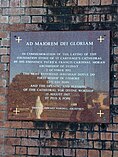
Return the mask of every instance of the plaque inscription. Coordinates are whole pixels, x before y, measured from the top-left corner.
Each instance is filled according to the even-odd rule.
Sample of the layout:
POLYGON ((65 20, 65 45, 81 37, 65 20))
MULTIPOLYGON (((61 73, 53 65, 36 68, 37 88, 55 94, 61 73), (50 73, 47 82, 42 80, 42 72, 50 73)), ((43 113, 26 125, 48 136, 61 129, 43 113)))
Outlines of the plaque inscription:
POLYGON ((80 122, 92 122, 109 123, 109 64, 110 31, 63 31, 45 32, 39 31, 41 32, 11 32, 11 43, 10 66, 10 78, 8 94, 8 120, 34 120, 57 121, 80 122))

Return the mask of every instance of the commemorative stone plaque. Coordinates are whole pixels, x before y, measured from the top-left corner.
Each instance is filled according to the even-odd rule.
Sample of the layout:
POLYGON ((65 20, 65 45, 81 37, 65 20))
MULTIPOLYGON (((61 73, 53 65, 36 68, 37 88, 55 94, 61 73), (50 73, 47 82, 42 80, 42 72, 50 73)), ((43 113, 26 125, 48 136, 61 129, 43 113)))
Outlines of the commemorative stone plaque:
POLYGON ((110 31, 61 31, 45 32, 39 31, 41 32, 11 32, 11 43, 10 66, 10 77, 8 95, 8 120, 33 120, 54 121, 77 122, 109 123, 109 73, 110 69, 109 64, 110 31))

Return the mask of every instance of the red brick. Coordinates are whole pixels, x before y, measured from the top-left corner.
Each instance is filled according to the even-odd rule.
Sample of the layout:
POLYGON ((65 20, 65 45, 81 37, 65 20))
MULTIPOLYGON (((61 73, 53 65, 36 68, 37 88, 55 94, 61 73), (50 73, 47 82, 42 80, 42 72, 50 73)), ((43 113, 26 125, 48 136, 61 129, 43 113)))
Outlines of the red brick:
POLYGON ((7 49, 5 48, 0 48, 0 55, 3 54, 7 54, 7 49))
POLYGON ((24 15, 24 8, 6 8, 4 9, 3 10, 3 15, 10 15, 8 16, 13 15, 18 15, 16 16, 20 15, 24 15))
POLYGON ((75 149, 64 149, 64 155, 70 157, 75 157, 75 149))
POLYGON ((89 150, 88 155, 88 157, 100 157, 100 155, 98 150, 89 150))
POLYGON ((60 137, 59 132, 52 132, 52 138, 59 138, 60 137))
POLYGON ((9 7, 9 1, 7 0, 1 0, 1 7, 9 7))
POLYGON ((26 29, 27 31, 34 30, 39 30, 39 28, 37 24, 26 24, 26 29))
MULTIPOLYGON (((0 111, 0 120, 4 120, 5 117, 5 112, 2 111, 2 112, 0 111)), ((0 101, 1 103, 2 101, 0 101)), ((1 98, 0 99, 1 100, 1 98)), ((0 96, 1 97, 1 96, 0 96)))
POLYGON ((5 24, 0 24, 0 30, 2 30, 3 31, 5 24))
POLYGON ((4 80, 0 80, 0 85, 1 87, 5 87, 6 85, 6 80, 2 79, 4 80))
POLYGON ((51 149, 49 148, 40 148, 40 155, 50 155, 51 153, 51 149))
POLYGON ((5 105, 0 105, 0 111, 6 111, 7 110, 7 106, 5 105))
POLYGON ((76 134, 76 138, 79 139, 83 138, 86 139, 87 137, 87 133, 85 132, 81 132, 77 131, 76 134))
POLYGON ((94 139, 95 140, 99 139, 99 133, 98 132, 94 132, 89 134, 88 135, 89 140, 90 139, 94 139))
POLYGON ((38 140, 36 139, 24 138, 22 140, 22 145, 25 146, 38 146, 38 140))
POLYGON ((9 23, 11 24, 16 23, 20 23, 20 16, 10 16, 9 19, 9 23))
POLYGON ((42 8, 38 9, 40 8, 26 8, 26 13, 25 11, 26 15, 44 15, 46 13, 46 9, 42 8))
POLYGON ((9 123, 11 128, 21 128, 21 121, 10 121, 9 123))
POLYGON ((107 5, 112 4, 112 0, 101 0, 101 4, 103 5, 107 5))
POLYGON ((5 128, 7 129, 6 134, 7 137, 15 137, 16 135, 16 129, 9 129, 9 124, 8 123, 10 122, 6 123, 5 128))
POLYGON ((112 140, 112 133, 101 133, 101 139, 104 140, 112 140))
POLYGON ((33 138, 38 138, 39 136, 39 130, 28 130, 28 137, 33 138))
POLYGON ((42 21, 42 16, 33 16, 32 19, 32 23, 41 23, 42 21))
POLYGON ((87 150, 81 150, 77 149, 76 152, 76 157, 85 157, 83 156, 87 157, 87 150))
POLYGON ((20 0, 10 0, 10 7, 20 7, 20 0))
POLYGON ((43 4, 43 0, 38 1, 34 0, 32 0, 32 6, 37 6, 35 7, 40 6, 44 5, 43 4))
POLYGON ((88 0, 78 0, 78 5, 80 6, 84 6, 88 5, 88 0))
POLYGON ((0 96, 0 104, 4 103, 5 101, 6 103, 6 99, 5 96, 0 96))
POLYGON ((72 138, 70 139, 75 138, 75 133, 71 132, 66 132, 64 138, 72 138))
POLYGON ((17 155, 22 154, 27 154, 27 148, 25 147, 16 147, 16 154, 19 154, 17 155))
POLYGON ((101 157, 112 157, 112 151, 101 151, 101 157))
POLYGON ((21 19, 21 23, 30 23, 31 21, 31 17, 29 16, 22 16, 21 19))
MULTIPOLYGON (((8 34, 5 32, 0 32, 0 38, 7 38, 8 34)), ((0 50, 1 50, 1 49, 0 48, 0 50)))
POLYGON ((19 129, 21 130, 17 130, 17 137, 27 137, 27 130, 25 130, 19 129))
POLYGON ((8 63, 9 61, 9 56, 2 56, 1 58, 1 62, 8 63))
POLYGON ((114 151, 113 153, 113 157, 118 157, 118 151, 114 151))
POLYGON ((7 137, 9 138, 5 138, 5 144, 8 145, 20 145, 21 141, 21 139, 19 138, 13 138, 7 137))
POLYGON ((5 30, 10 31, 24 31, 25 30, 25 26, 27 25, 24 24, 14 24, 10 25, 7 25, 5 28, 5 30))
POLYGON ((39 149, 37 148, 28 148, 28 155, 39 155, 39 149))
POLYGON ((33 128, 34 126, 33 127, 33 122, 22 122, 22 128, 33 128))
POLYGON ((4 146, 5 148, 5 153, 11 155, 9 154, 14 154, 15 152, 15 147, 11 146, 4 145, 6 146, 4 146))
POLYGON ((10 46, 10 41, 5 39, 1 41, 1 46, 10 46))
POLYGON ((113 103, 114 105, 118 105, 118 98, 113 98, 113 103))
MULTIPOLYGON (((4 145, 4 138, 0 138, 0 145, 4 145)), ((1 129, 0 132, 2 132, 1 129)))
POLYGON ((52 155, 58 156, 62 156, 63 154, 63 152, 61 148, 53 148, 52 151, 52 155))
POLYGON ((31 5, 32 0, 21 0, 21 7, 30 7, 31 5))
POLYGON ((90 3, 88 4, 93 5, 99 5, 100 4, 100 0, 90 0, 90 3))
POLYGON ((8 23, 8 16, 0 16, 0 23, 8 23))

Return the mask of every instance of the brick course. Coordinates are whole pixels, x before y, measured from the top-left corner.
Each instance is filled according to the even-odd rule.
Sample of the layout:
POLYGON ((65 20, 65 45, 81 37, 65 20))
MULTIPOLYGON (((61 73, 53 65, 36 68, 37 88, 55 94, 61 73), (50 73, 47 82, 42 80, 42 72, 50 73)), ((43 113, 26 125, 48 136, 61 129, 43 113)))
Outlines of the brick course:
POLYGON ((56 7, 58 8, 59 4, 57 0, 53 1, 45 0, 0 0, 0 157, 13 157, 17 156, 28 157, 32 156, 59 157, 63 156, 64 157, 118 157, 118 73, 117 75, 118 67, 118 61, 117 32, 117 28, 116 24, 117 18, 117 10, 116 6, 117 2, 116 0, 68 0, 67 4, 66 1, 61 1, 61 7, 69 11, 65 18, 65 12, 63 12, 63 9, 58 10, 58 13, 53 12, 53 10, 49 7, 56 7), (10 32, 13 31, 53 30, 103 30, 111 30, 111 75, 111 120, 110 124, 76 124, 52 122, 43 122, 21 121, 7 121, 7 97, 9 64, 10 44, 10 32))

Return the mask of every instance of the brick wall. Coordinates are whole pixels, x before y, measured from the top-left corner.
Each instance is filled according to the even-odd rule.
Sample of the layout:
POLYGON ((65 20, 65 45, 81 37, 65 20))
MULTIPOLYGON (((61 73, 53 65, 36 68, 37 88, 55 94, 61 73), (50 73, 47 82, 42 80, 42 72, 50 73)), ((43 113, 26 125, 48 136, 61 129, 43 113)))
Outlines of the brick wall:
POLYGON ((117 0, 49 0, 0 0, 0 156, 11 157, 33 157, 38 156, 53 157, 61 157, 118 157, 118 57, 117 36, 118 38, 117 29, 117 23, 116 25, 117 17, 117 0), (111 96, 111 120, 110 124, 85 124, 53 122, 43 122, 21 121, 7 121, 7 92, 9 76, 9 66, 10 44, 9 45, 11 31, 20 31, 43 30, 103 30, 111 30, 111 88, 110 92, 111 96))

